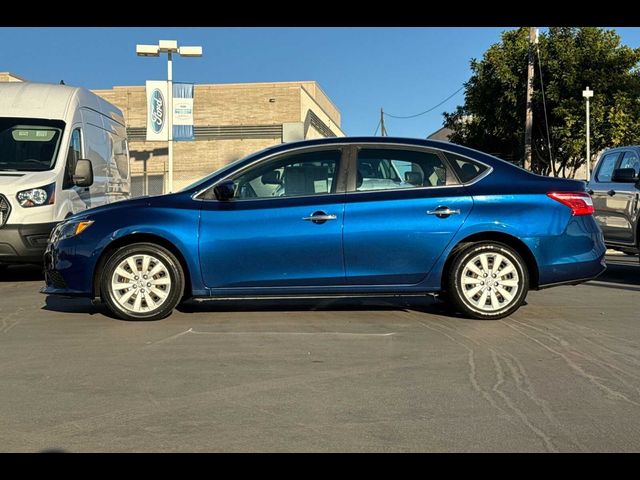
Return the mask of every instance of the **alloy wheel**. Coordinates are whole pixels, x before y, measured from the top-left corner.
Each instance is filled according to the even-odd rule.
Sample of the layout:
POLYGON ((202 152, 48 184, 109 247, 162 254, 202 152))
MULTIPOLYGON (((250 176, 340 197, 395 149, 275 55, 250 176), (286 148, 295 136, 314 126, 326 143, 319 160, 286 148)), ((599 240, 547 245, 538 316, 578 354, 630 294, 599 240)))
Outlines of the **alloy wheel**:
POLYGON ((172 283, 168 268, 163 261, 152 255, 146 254, 135 254, 127 257, 119 263, 113 272, 111 279, 111 289, 113 297, 122 308, 134 313, 142 313, 155 311, 166 301, 170 294, 172 283))
POLYGON ((517 268, 509 258, 497 252, 482 252, 469 258, 463 266, 460 280, 462 293, 465 301, 471 308, 488 313, 501 311, 507 308, 517 299, 521 284, 517 268))

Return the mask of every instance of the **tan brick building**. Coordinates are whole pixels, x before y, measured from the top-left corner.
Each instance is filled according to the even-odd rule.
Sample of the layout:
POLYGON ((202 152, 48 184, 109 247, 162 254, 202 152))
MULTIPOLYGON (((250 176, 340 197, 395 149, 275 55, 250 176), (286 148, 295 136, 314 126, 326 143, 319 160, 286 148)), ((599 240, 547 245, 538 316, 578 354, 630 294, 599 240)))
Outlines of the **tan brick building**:
MULTIPOLYGON (((195 84, 194 101, 194 126, 195 140, 174 142, 174 191, 232 161, 253 152, 281 142, 285 139, 317 138, 331 136, 343 136, 340 112, 315 81, 230 84, 195 84), (290 133, 295 131, 301 133, 290 138, 290 133)), ((168 148, 166 142, 146 142, 146 99, 144 86, 116 86, 111 89, 93 91, 122 110, 127 124, 132 176, 132 190, 134 195, 161 193, 165 190, 168 148)), ((25 81, 16 75, 0 72, 0 81, 25 81)))
MULTIPOLYGON (((196 85, 194 95, 194 141, 174 142, 174 191, 232 161, 253 152, 282 142, 290 128, 297 126, 304 138, 313 138, 344 135, 340 127, 340 112, 315 81, 311 81, 291 82, 231 84, 210 84, 196 85)), ((167 142, 146 142, 146 99, 144 86, 121 87, 117 86, 108 90, 94 90, 94 92, 120 108, 124 114, 128 130, 134 194, 159 193, 167 170, 167 142)))

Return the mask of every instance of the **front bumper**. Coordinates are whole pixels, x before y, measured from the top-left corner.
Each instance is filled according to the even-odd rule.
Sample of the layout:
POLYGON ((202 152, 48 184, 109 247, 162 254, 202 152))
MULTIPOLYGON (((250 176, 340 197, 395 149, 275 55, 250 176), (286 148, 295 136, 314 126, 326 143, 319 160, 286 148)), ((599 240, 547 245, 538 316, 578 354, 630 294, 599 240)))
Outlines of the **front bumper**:
POLYGON ((0 227, 0 264, 34 263, 41 264, 50 234, 57 222, 52 223, 32 224, 21 224, 17 225, 9 224, 0 227))
POLYGON ((91 272, 93 271, 92 254, 91 248, 94 243, 90 238, 86 245, 76 237, 63 240, 58 240, 48 244, 43 256, 44 272, 46 285, 39 292, 49 295, 93 297, 91 272))
POLYGON ((69 275, 69 270, 73 268, 70 260, 74 252, 74 248, 53 248, 50 243, 44 253, 43 258, 45 281, 46 286, 41 289, 41 293, 53 295, 74 296, 87 296, 84 291, 74 289, 69 283, 65 277, 72 279, 74 277, 69 275))

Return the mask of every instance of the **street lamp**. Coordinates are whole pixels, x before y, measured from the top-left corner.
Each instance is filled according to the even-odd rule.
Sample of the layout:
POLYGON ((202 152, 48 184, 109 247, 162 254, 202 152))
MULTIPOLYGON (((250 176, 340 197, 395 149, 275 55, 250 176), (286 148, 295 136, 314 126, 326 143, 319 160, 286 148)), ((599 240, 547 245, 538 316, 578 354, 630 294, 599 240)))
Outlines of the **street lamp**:
POLYGON ((587 85, 586 90, 581 91, 586 100, 586 155, 587 181, 590 181, 590 171, 591 173, 590 164, 590 107, 589 100, 593 95, 594 93, 587 85))
POLYGON ((136 52, 137 56, 157 57, 162 53, 167 53, 168 99, 168 110, 169 112, 167 121, 168 131, 168 189, 169 193, 173 191, 173 99, 172 76, 172 55, 176 53, 181 56, 188 57, 198 57, 202 56, 202 46, 188 46, 178 47, 177 41, 173 40, 160 40, 158 45, 136 45, 136 52))

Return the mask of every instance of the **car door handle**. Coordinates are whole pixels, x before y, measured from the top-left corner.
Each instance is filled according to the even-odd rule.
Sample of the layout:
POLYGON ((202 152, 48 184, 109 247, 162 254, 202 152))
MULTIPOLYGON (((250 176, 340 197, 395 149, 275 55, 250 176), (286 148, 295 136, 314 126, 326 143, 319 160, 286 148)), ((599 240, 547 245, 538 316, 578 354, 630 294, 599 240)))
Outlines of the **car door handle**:
POLYGON ((612 189, 610 190, 606 193, 610 196, 614 196, 616 193, 616 191, 612 189))
POLYGON ((337 216, 332 214, 328 214, 322 211, 317 211, 308 216, 303 218, 303 220, 312 222, 315 224, 321 224, 327 221, 332 220, 336 220, 337 216))
POLYGON ((429 215, 435 215, 440 218, 445 218, 451 215, 455 215, 460 214, 460 210, 458 209, 451 209, 447 207, 439 207, 435 209, 425 212, 429 215))

